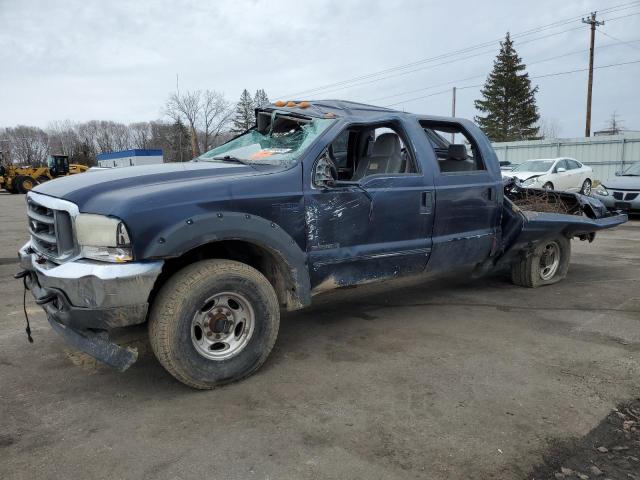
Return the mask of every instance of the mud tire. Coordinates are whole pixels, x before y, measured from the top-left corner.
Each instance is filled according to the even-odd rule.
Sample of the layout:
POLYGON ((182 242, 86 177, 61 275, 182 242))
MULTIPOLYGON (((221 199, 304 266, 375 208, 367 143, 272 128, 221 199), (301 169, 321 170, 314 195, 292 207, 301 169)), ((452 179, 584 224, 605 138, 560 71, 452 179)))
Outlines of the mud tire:
POLYGON ((210 389, 245 378, 254 372, 265 362, 275 343, 278 334, 280 315, 278 299, 272 286, 262 273, 244 263, 228 260, 204 260, 190 265, 176 273, 160 289, 151 308, 149 323, 149 337, 153 352, 164 368, 180 382, 197 389, 210 389), (196 350, 191 337, 192 319, 205 300, 217 292, 239 292, 250 302, 255 314, 255 325, 253 333, 245 347, 233 357, 223 360, 211 360, 204 357, 196 350))

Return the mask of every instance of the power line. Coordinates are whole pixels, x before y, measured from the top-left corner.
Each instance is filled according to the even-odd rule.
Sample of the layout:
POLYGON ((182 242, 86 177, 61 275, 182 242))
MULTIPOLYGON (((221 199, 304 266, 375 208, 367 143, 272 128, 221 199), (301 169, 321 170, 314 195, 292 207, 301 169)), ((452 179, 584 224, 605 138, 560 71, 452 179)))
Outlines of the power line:
MULTIPOLYGON (((389 75, 382 77, 366 79, 366 77, 372 77, 374 74, 369 75, 357 82, 355 81, 345 81, 343 86, 330 89, 328 86, 323 88, 317 88, 315 93, 310 93, 305 96, 310 99, 319 95, 326 95, 335 92, 363 86, 378 82, 411 74, 412 73, 469 59, 495 52, 493 43, 491 49, 462 57, 455 58, 431 65, 427 65, 414 69, 389 75)), ((530 39, 519 42, 519 46, 545 39, 554 36, 569 32, 583 29, 585 27, 579 26, 530 39)), ((448 55, 440 55, 444 59, 448 55)), ((627 18, 625 17, 616 17, 619 18, 627 18)))
POLYGON ((621 44, 623 44, 638 50, 640 50, 640 47, 637 46, 632 43, 635 41, 625 41, 611 35, 598 28, 597 30, 602 34, 621 44))
MULTIPOLYGON (((294 97, 300 95, 311 95, 311 92, 315 92, 367 79, 388 73, 413 67, 421 64, 430 62, 465 53, 489 46, 494 45, 496 41, 502 40, 498 39, 474 45, 447 53, 397 66, 371 73, 332 83, 311 88, 287 95, 281 95, 277 97, 294 97)), ((518 38, 561 26, 568 24, 580 19, 582 16, 574 17, 576 16, 557 21, 550 24, 528 30, 512 35, 512 38, 518 38)), ((640 0, 617 5, 603 9, 600 13, 612 13, 640 6, 640 0)))
MULTIPOLYGON (((535 79, 553 77, 588 71, 588 68, 549 73, 530 77, 531 79, 535 79)), ((385 105, 383 106, 388 107, 402 104, 417 100, 450 92, 450 88, 445 90, 431 94, 404 100, 394 103, 385 105)), ((614 63, 612 64, 598 66, 594 67, 594 70, 640 63, 640 60, 634 60, 634 61, 614 63)), ((480 87, 484 84, 477 84, 473 85, 469 85, 460 87, 457 87, 457 91, 467 89, 480 87)))
MULTIPOLYGON (((417 89, 370 99, 365 101, 365 103, 373 103, 377 101, 401 96, 428 90, 439 87, 450 85, 454 85, 469 80, 486 77, 485 73, 468 77, 454 80, 423 87, 417 89)), ((578 50, 533 61, 527 63, 527 67, 533 65, 573 55, 585 53, 583 49, 578 50)), ((608 44, 597 47, 599 51, 605 48, 619 46, 619 44, 613 43, 608 44)), ((640 41, 639 39, 632 41, 640 41)))
MULTIPOLYGON (((492 46, 490 50, 488 50, 472 54, 467 56, 455 58, 438 63, 421 67, 416 69, 397 73, 383 77, 375 78, 358 82, 328 90, 323 88, 324 91, 308 95, 308 97, 314 97, 318 95, 325 95, 328 93, 349 89, 366 85, 389 79, 407 75, 412 73, 445 65, 486 55, 495 53, 495 46, 492 46)), ((582 25, 573 28, 531 39, 520 42, 519 46, 537 41, 554 36, 573 31, 583 29, 582 25)))

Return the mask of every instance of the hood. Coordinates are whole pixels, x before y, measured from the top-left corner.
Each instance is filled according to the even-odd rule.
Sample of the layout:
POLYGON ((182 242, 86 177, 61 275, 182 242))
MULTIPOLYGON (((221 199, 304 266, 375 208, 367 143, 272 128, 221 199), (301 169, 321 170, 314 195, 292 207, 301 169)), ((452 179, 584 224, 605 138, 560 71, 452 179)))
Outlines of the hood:
POLYGON ((188 162, 184 163, 170 163, 118 168, 85 172, 64 177, 49 181, 37 186, 33 191, 42 194, 64 199, 72 202, 81 205, 91 198, 95 198, 107 193, 125 198, 135 196, 145 190, 156 189, 178 185, 183 188, 202 180, 214 181, 218 179, 239 176, 259 175, 261 172, 250 166, 232 163, 212 162, 188 162))
POLYGON ((608 189, 631 190, 640 190, 640 176, 616 176, 608 179, 602 182, 603 186, 608 189))
POLYGON ((522 181, 530 178, 544 175, 548 172, 521 172, 506 171, 502 172, 503 177, 513 177, 518 179, 522 181))

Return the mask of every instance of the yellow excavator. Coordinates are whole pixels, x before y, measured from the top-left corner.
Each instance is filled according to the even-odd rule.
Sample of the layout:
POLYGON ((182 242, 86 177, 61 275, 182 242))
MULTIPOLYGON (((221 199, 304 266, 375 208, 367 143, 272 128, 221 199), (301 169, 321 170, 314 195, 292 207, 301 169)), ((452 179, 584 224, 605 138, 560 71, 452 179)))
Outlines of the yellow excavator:
POLYGON ((11 193, 26 193, 39 184, 58 177, 81 173, 87 171, 89 167, 78 164, 69 164, 68 155, 49 155, 47 159, 47 167, 23 167, 12 165, 0 165, 0 187, 11 193))

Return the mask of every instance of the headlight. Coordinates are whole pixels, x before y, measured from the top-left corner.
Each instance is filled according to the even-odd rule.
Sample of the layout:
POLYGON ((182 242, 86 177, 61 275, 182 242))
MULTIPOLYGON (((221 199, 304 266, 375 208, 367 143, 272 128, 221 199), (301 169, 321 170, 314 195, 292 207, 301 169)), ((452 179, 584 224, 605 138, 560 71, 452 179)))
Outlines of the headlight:
POLYGON ((80 214, 75 218, 76 239, 81 249, 82 255, 87 258, 111 262, 126 262, 132 260, 132 253, 129 234, 126 227, 122 221, 116 218, 92 214, 80 214))
POLYGON ((537 182, 538 178, 536 177, 532 178, 530 178, 522 181, 521 184, 523 186, 528 186, 532 185, 537 182))
POLYGON ((602 196, 609 196, 609 193, 607 189, 602 185, 598 185, 597 187, 593 189, 594 193, 595 193, 602 196))

